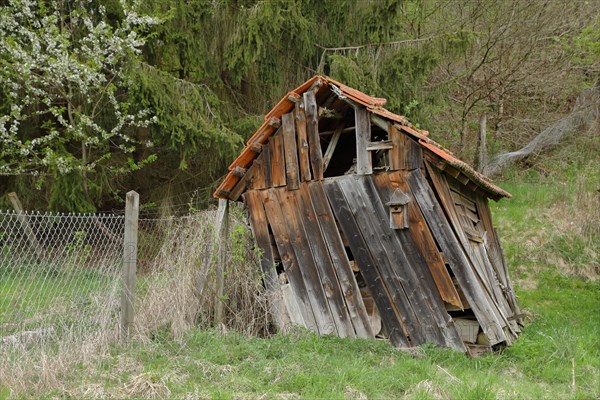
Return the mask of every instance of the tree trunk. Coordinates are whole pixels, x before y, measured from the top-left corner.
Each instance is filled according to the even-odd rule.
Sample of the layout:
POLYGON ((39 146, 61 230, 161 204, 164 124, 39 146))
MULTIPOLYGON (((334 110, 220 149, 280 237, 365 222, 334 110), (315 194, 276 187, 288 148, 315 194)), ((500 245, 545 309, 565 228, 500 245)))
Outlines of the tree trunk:
POLYGON ((532 154, 539 154, 556 146, 564 136, 572 134, 585 134, 590 132, 593 134, 598 134, 599 121, 600 117, 600 85, 593 88, 583 90, 578 97, 572 112, 545 129, 526 145, 520 149, 512 152, 503 153, 495 156, 488 165, 484 167, 482 172, 486 175, 490 177, 497 175, 509 166, 527 157, 532 154))

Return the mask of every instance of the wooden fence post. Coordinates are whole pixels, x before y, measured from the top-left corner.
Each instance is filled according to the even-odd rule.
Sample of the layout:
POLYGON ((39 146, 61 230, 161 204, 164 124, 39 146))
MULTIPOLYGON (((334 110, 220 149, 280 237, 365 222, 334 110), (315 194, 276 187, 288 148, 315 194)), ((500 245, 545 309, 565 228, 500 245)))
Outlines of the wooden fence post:
POLYGON ((123 285, 121 301, 121 336, 122 340, 128 340, 134 320, 135 289, 136 283, 137 245, 139 208, 139 194, 134 191, 130 191, 126 195, 125 221, 123 255, 123 266, 122 275, 123 285))
POLYGON ((40 261, 44 261, 44 251, 42 247, 37 240, 36 236, 27 216, 24 212, 22 205, 18 196, 15 192, 10 192, 8 196, 17 214, 20 223, 30 243, 37 255, 40 261))
POLYGON ((228 214, 229 202, 225 199, 219 199, 219 203, 216 220, 215 227, 216 242, 218 246, 218 255, 216 267, 216 295, 214 321, 215 327, 219 328, 223 322, 224 302, 223 303, 224 280, 224 267, 226 255, 226 244, 228 232, 228 214))

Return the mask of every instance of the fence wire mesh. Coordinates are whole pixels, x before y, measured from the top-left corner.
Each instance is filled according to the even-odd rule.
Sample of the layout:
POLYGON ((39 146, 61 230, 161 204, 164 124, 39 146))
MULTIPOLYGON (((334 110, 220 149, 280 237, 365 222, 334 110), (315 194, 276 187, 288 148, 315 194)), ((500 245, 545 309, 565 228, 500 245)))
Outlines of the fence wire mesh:
POLYGON ((70 334, 77 330, 116 329, 119 319, 120 278, 123 249, 124 216, 107 214, 64 214, 29 212, 21 213, 0 211, 0 338, 1 344, 10 341, 25 341, 40 336, 54 336, 66 332, 70 334))

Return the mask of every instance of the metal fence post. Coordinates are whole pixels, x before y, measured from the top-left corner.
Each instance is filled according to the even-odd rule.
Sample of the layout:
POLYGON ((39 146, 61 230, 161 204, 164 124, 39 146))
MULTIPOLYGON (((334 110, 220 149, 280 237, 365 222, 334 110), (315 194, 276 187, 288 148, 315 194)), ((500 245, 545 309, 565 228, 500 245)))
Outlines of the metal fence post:
POLYGON ((123 256, 123 268, 122 273, 123 287, 121 301, 121 339, 128 340, 134 320, 135 288, 136 282, 137 247, 139 204, 139 194, 134 191, 130 191, 126 195, 125 222, 123 256))

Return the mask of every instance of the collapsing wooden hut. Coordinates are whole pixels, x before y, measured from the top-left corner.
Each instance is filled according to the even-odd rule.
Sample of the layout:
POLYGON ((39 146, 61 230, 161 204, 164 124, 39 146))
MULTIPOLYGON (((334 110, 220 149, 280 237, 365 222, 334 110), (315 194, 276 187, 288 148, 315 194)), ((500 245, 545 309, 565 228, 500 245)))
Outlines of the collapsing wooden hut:
POLYGON ((262 268, 266 288, 276 294, 275 317, 279 327, 297 323, 321 334, 368 338, 385 335, 396 346, 407 347, 431 343, 464 351, 512 344, 519 334, 520 315, 497 233, 493 228, 488 199, 498 200, 510 195, 429 138, 427 132, 414 127, 406 119, 383 108, 386 100, 372 97, 328 78, 315 76, 288 94, 266 115, 264 123, 248 141, 247 146, 230 167, 230 171, 215 193, 215 197, 231 200, 243 199, 248 208, 251 226, 258 245, 262 250, 262 268))

